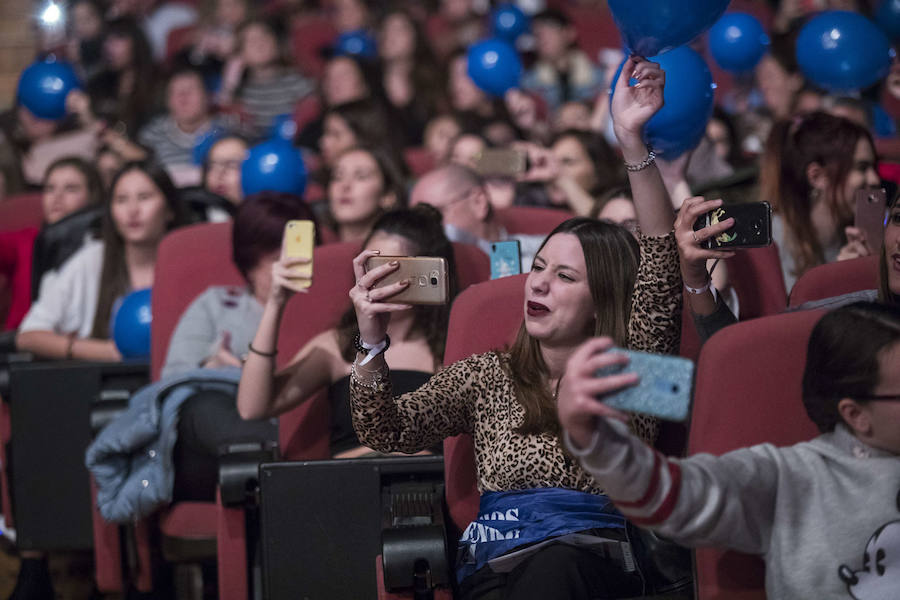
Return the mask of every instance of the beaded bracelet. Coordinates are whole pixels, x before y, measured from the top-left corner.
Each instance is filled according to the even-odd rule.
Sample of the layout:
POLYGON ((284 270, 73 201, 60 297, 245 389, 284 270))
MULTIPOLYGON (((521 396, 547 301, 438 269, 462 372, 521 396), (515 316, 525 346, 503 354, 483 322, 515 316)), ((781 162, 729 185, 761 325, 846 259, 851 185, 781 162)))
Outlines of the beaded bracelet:
POLYGON ((645 159, 638 163, 631 163, 625 162, 624 165, 627 172, 637 172, 645 169, 655 162, 656 156, 655 152, 652 148, 648 146, 648 155, 645 159))

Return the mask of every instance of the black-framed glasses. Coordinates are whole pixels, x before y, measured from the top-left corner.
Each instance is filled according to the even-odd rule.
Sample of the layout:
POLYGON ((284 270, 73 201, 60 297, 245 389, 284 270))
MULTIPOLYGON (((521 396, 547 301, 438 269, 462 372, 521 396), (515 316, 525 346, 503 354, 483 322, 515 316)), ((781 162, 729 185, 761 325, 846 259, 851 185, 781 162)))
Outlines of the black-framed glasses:
POLYGON ((888 394, 886 395, 880 395, 858 396, 854 396, 854 399, 862 401, 891 401, 900 402, 900 394, 888 394))

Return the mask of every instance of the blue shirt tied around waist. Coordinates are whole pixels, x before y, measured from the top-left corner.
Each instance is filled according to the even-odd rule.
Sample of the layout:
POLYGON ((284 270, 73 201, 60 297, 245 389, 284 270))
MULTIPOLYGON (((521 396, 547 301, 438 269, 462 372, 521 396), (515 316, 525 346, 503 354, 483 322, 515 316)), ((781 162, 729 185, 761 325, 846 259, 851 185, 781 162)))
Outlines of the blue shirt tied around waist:
POLYGON ((464 531, 458 545, 457 578, 460 582, 492 560, 517 548, 556 537, 597 528, 624 529, 626 521, 606 496, 593 494, 562 488, 535 488, 508 492, 487 492, 481 495, 478 517, 464 531))

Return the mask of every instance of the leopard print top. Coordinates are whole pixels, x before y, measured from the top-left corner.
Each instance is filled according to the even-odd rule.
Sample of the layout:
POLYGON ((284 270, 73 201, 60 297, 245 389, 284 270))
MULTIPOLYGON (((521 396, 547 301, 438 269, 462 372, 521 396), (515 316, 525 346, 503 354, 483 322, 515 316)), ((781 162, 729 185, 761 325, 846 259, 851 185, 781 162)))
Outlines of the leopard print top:
MULTIPOLYGON (((362 444, 383 452, 397 451, 411 453, 436 445, 447 437, 467 432, 473 436, 479 491, 505 491, 544 487, 562 487, 590 493, 601 493, 594 481, 565 451, 558 436, 553 434, 522 435, 516 431, 524 416, 524 410, 517 400, 514 385, 502 366, 509 356, 505 353, 489 352, 459 361, 438 372, 418 390, 394 398, 388 385, 379 392, 351 378, 351 407, 354 425, 362 444)), ((630 347, 636 350, 660 353, 677 353, 680 336, 682 298, 681 279, 674 233, 664 237, 641 237, 641 261, 633 297, 629 333, 630 347)), ((635 414, 631 425, 645 440, 652 441, 658 429, 655 419, 635 414)))

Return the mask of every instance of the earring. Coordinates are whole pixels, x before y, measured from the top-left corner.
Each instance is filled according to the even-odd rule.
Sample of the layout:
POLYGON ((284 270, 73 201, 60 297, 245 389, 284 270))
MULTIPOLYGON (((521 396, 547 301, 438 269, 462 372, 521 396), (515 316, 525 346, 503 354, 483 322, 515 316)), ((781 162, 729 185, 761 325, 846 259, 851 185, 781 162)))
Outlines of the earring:
POLYGON ((820 199, 822 191, 818 188, 813 187, 810 191, 809 196, 809 197, 812 202, 816 202, 820 199))

